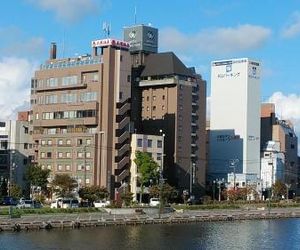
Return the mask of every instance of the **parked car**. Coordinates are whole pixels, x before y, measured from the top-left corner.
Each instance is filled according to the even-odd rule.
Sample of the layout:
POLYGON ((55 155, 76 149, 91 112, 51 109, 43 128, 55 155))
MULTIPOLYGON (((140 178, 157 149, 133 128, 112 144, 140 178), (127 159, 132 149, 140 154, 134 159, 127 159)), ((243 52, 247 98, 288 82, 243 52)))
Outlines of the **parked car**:
POLYGON ((159 198, 150 198, 150 202, 149 205, 150 207, 154 207, 159 206, 160 203, 159 198))
POLYGON ((42 206, 42 205, 39 201, 31 200, 24 200, 20 201, 17 205, 16 208, 22 209, 27 208, 41 208, 42 206))
POLYGON ((13 205, 14 206, 18 204, 18 202, 15 198, 11 197, 7 196, 9 197, 4 197, 2 203, 2 205, 9 206, 13 205))
POLYGON ((99 208, 105 207, 110 205, 110 201, 106 200, 98 200, 100 201, 95 201, 94 203, 94 207, 99 208))
POLYGON ((53 208, 78 208, 79 206, 79 201, 76 199, 67 199, 59 198, 57 199, 51 203, 50 207, 53 208))

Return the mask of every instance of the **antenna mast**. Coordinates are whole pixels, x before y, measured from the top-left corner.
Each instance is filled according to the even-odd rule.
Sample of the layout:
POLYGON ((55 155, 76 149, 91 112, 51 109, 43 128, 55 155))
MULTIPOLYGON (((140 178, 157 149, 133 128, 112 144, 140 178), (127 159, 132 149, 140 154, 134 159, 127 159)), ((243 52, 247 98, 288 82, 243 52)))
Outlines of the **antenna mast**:
POLYGON ((108 38, 110 36, 111 28, 111 24, 106 22, 103 22, 102 29, 106 38, 108 38))
POLYGON ((137 8, 135 5, 134 14, 134 23, 136 26, 137 12, 137 8))

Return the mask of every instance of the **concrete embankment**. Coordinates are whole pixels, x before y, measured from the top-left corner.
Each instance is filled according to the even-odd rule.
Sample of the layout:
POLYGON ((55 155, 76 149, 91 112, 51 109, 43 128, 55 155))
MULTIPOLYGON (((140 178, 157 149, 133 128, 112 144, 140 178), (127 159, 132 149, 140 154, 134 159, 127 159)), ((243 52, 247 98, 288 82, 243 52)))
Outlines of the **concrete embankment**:
POLYGON ((52 215, 32 215, 24 216, 21 218, 14 218, 0 217, 0 231, 16 231, 14 232, 33 230, 49 230, 55 228, 63 229, 64 228, 77 228, 86 227, 109 226, 128 225, 151 224, 160 224, 191 223, 211 221, 234 221, 241 220, 264 219, 295 218, 300 218, 300 209, 292 208, 287 209, 272 209, 270 212, 266 210, 252 210, 248 211, 240 210, 230 210, 208 211, 210 210, 196 211, 182 210, 171 213, 164 213, 160 215, 151 213, 149 214, 136 214, 124 214, 123 212, 107 213, 76 214, 52 215))

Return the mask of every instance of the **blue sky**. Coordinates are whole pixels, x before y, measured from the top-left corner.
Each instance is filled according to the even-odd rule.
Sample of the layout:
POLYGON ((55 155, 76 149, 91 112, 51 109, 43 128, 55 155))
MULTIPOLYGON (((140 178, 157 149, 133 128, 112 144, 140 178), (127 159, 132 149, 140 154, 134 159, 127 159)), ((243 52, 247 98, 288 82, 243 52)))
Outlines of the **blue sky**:
POLYGON ((262 91, 262 101, 271 100, 277 104, 278 113, 282 115, 284 119, 291 119, 299 128, 300 124, 300 80, 298 76, 299 68, 298 58, 300 54, 300 0, 275 1, 271 0, 260 1, 256 0, 241 1, 235 0, 197 0, 149 1, 125 0, 121 1, 111 0, 11 0, 2 2, 2 11, 0 21, 0 90, 0 118, 4 119, 28 102, 30 79, 35 68, 49 56, 49 44, 53 41, 58 42, 58 56, 62 56, 62 41, 65 36, 65 45, 64 56, 70 57, 77 54, 90 53, 90 40, 103 38, 102 25, 104 21, 111 23, 112 28, 111 37, 122 38, 122 27, 133 25, 135 5, 137 10, 137 23, 150 24, 159 29, 159 51, 173 51, 189 66, 195 66, 198 71, 208 83, 208 97, 210 93, 210 61, 218 59, 247 57, 261 61, 263 66, 262 91))

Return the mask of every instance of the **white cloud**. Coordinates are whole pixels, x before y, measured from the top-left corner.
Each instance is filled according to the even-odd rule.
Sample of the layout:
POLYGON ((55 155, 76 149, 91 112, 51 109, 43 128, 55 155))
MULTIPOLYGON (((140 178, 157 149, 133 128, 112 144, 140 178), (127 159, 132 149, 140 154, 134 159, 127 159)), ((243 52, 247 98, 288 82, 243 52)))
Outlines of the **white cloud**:
POLYGON ((271 35, 271 30, 265 27, 247 24, 243 25, 240 25, 236 27, 219 28, 203 30, 196 34, 185 34, 174 28, 166 28, 161 30, 160 35, 160 46, 179 52, 192 53, 198 52, 216 55, 224 55, 235 52, 238 52, 256 49, 262 46, 271 35))
MULTIPOLYGON (((289 120, 293 123, 296 132, 298 137, 298 142, 300 139, 300 95, 293 94, 285 95, 281 92, 276 92, 269 98, 268 102, 275 103, 275 110, 277 115, 280 119, 289 120)), ((299 148, 299 153, 300 151, 300 146, 299 148)))
POLYGON ((36 65, 25 59, 13 57, 8 57, 4 58, 0 58, 0 116, 0 120, 13 119, 15 115, 16 111, 24 108, 30 106, 28 105, 30 94, 30 80, 36 67, 36 65))
POLYGON ((35 5, 45 11, 53 11, 55 14, 58 20, 64 21, 68 23, 73 23, 71 22, 77 21, 90 14, 94 14, 98 12, 98 6, 97 1, 93 0, 29 0, 27 1, 35 5))
POLYGON ((44 53, 45 49, 45 40, 41 37, 29 37, 25 32, 14 26, 10 26, 6 27, 0 27, 0 35, 1 39, 0 44, 0 53, 2 57, 8 56, 32 58, 36 58, 40 56, 44 53))
POLYGON ((291 38, 297 36, 299 33, 300 35, 300 12, 294 12, 292 15, 291 19, 290 21, 282 31, 281 35, 285 38, 291 38))

